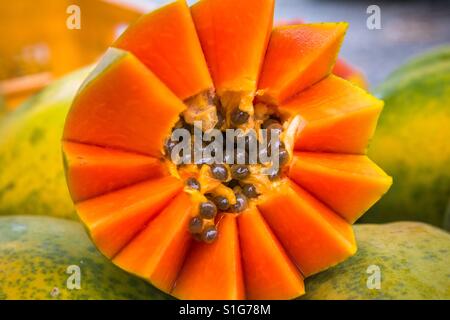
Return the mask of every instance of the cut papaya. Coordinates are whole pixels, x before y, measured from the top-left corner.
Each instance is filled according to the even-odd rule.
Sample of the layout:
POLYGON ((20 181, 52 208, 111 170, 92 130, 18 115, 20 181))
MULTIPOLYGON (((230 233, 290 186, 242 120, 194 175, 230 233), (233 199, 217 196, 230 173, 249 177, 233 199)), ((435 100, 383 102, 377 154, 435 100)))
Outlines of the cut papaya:
POLYGON ((177 0, 142 17, 119 38, 114 45, 135 55, 181 99, 184 100, 195 95, 212 88, 213 85, 191 16, 190 11, 184 0, 177 0))
POLYGON ((392 178, 388 176, 377 166, 365 156, 361 155, 351 155, 329 154, 299 152, 295 154, 290 167, 289 177, 303 188, 308 191, 335 211, 349 222, 353 223, 376 202, 380 199, 383 194, 388 190, 392 183, 392 178))
POLYGON ((67 142, 63 142, 63 150, 65 161, 67 181, 72 198, 76 203, 82 201, 143 181, 168 175, 168 171, 164 163, 159 159, 121 151, 82 144, 67 142))
POLYGON ((287 179, 279 186, 278 190, 267 197, 259 206, 263 216, 279 240, 305 276, 309 276, 338 263, 352 255, 356 252, 356 245, 351 225, 311 195, 287 179))
POLYGON ((169 292, 173 286, 184 259, 192 238, 189 233, 187 226, 192 214, 192 206, 190 198, 187 194, 181 193, 153 220, 149 223, 141 233, 137 236, 114 258, 113 262, 120 267, 143 278, 147 279, 153 284, 164 291, 169 292))
POLYGON ((74 102, 66 120, 64 135, 65 140, 121 149, 128 151, 159 157, 162 151, 165 138, 169 135, 181 112, 185 109, 185 105, 154 75, 140 62, 132 54, 116 49, 109 49, 102 62, 85 82, 82 86, 78 95, 74 102))
POLYGON ((280 113, 287 117, 298 115, 302 117, 303 123, 295 139, 295 149, 303 151, 334 152, 341 153, 364 154, 369 141, 373 136, 378 119, 383 107, 383 103, 363 90, 347 81, 333 75, 330 76, 309 88, 279 107, 280 113))
POLYGON ((248 0, 244 1, 238 0, 202 0, 192 6, 191 10, 196 29, 212 75, 216 89, 222 93, 228 91, 242 92, 255 91, 262 63, 271 31, 273 20, 274 0, 248 0))
POLYGON ((76 208, 80 218, 84 222, 97 246, 104 255, 108 257, 112 257, 138 233, 145 225, 149 221, 164 208, 164 207, 180 190, 182 186, 179 180, 170 176, 145 182, 77 204, 76 208))
POLYGON ((278 27, 274 29, 271 36, 264 63, 259 84, 259 89, 264 100, 270 103, 277 105, 324 78, 331 73, 333 67, 347 28, 347 23, 321 23, 319 24, 302 24, 290 26, 278 27))
POLYGON ((257 209, 251 209, 239 216, 238 220, 240 243, 242 254, 242 259, 245 279, 247 299, 290 299, 304 294, 304 289, 303 278, 299 271, 291 261, 266 223, 261 216, 257 209))
POLYGON ((177 0, 146 15, 126 31, 107 53, 79 90, 66 120, 63 138, 67 179, 77 211, 97 247, 119 267, 144 279, 160 289, 179 299, 289 299, 302 295, 305 291, 303 279, 338 263, 355 253, 356 245, 351 224, 388 190, 391 179, 363 155, 375 128, 383 103, 364 91, 330 73, 347 27, 345 23, 307 24, 276 28, 271 34, 274 0, 201 0, 189 9, 184 1, 177 0))
POLYGON ((195 242, 189 252, 181 272, 175 284, 172 294, 181 299, 202 299, 213 300, 236 299, 244 299, 245 297, 238 232, 236 218, 231 215, 224 215, 219 223, 219 235, 217 239, 214 243, 210 244, 195 242))

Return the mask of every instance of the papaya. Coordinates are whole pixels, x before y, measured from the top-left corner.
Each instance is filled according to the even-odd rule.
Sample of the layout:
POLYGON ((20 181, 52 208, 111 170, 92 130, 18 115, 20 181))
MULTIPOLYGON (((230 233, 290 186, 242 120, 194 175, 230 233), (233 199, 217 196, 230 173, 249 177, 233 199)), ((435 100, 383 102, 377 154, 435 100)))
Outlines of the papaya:
POLYGON ((68 75, 56 81, 39 93, 29 99, 17 109, 5 115, 0 124, 0 182, 0 215, 47 215, 64 218, 77 219, 73 204, 68 191, 62 161, 62 155, 60 143, 65 118, 77 90, 90 71, 90 66, 68 75))
POLYGON ((396 71, 376 90, 376 94, 384 99, 386 104, 385 109, 379 120, 379 128, 371 143, 369 156, 382 166, 397 181, 388 195, 379 203, 372 208, 368 214, 361 219, 362 222, 373 223, 389 222, 397 220, 412 220, 426 222, 440 227, 444 226, 444 217, 450 198, 450 172, 447 167, 450 162, 450 111, 448 107, 450 100, 450 47, 445 47, 418 57, 396 71))
POLYGON ((100 254, 86 235, 80 223, 58 218, 18 215, 20 216, 0 217, 0 269, 0 299, 17 300, 52 300, 56 299, 71 300, 85 299, 102 300, 131 299, 168 299, 169 297, 143 281, 130 275, 116 267, 100 254))
MULTIPOLYGON (((356 67, 352 65, 342 58, 338 58, 333 68, 332 73, 342 78, 347 80, 364 89, 366 89, 369 87, 365 76, 363 72, 356 67)), ((305 21, 301 19, 292 19, 288 20, 280 20, 275 24, 278 26, 285 26, 294 25, 298 24, 305 23, 305 21)))
POLYGON ((177 0, 144 15, 115 42, 81 86, 67 115, 62 136, 64 163, 68 187, 78 215, 98 249, 117 266, 141 278, 174 297, 182 299, 292 299, 305 294, 304 279, 340 263, 356 253, 357 247, 351 225, 388 191, 393 180, 365 155, 384 103, 348 81, 331 74, 347 27, 346 23, 315 23, 272 28, 274 0, 201 0, 189 8, 184 1, 177 0))
POLYGON ((371 299, 382 300, 450 300, 450 277, 448 265, 450 253, 450 236, 447 232, 427 224, 416 222, 396 222, 385 224, 363 224, 355 225, 355 231, 359 246, 358 253, 343 263, 324 272, 306 280, 306 294, 301 299, 338 300, 366 300, 371 299))

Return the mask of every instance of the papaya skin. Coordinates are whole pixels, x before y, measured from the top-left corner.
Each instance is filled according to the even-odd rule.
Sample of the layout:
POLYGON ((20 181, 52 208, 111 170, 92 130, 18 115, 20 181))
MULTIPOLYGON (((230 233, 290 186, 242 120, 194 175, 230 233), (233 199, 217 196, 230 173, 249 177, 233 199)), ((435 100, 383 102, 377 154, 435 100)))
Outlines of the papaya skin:
POLYGON ((314 300, 446 300, 450 299, 450 285, 448 263, 450 243, 450 236, 447 232, 427 224, 415 222, 396 222, 385 224, 362 224, 354 226, 356 235, 359 245, 358 253, 343 263, 308 279, 306 282, 307 294, 301 299, 314 300), (370 275, 374 275, 374 270, 380 272, 381 280, 379 289, 368 289, 368 280, 372 286, 377 283, 369 280, 370 275), (371 274, 367 272, 372 265, 371 274))

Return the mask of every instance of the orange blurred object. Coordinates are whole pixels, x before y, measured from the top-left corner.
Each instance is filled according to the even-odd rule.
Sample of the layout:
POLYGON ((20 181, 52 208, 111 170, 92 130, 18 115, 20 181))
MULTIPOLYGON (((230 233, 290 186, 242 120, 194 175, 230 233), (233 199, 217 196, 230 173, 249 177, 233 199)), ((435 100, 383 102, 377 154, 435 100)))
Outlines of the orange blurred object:
POLYGON ((136 19, 143 13, 142 9, 127 5, 124 1, 98 0, 60 0, 56 1, 40 0, 33 1, 0 1, 1 36, 0 49, 0 96, 4 97, 7 109, 12 109, 27 97, 41 88, 57 77, 87 64, 93 63, 120 34, 128 24, 136 19))

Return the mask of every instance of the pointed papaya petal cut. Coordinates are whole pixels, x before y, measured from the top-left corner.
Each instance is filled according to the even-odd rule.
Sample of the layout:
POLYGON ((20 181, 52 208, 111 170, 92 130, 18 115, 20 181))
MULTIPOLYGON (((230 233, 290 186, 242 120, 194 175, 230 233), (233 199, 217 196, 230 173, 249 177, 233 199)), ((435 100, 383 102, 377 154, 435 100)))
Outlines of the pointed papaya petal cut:
POLYGON ((362 155, 348 155, 317 153, 298 152, 294 154, 289 171, 289 177, 299 185, 339 214, 350 223, 353 223, 385 194, 392 184, 392 179, 380 168, 367 157, 362 155))
POLYGON ((303 278, 296 266, 292 263, 282 247, 257 209, 250 209, 238 217, 238 225, 243 267, 245 278, 246 291, 247 299, 253 299, 257 300, 268 299, 291 299, 304 294, 304 287, 303 278))
POLYGON ((74 202, 76 203, 114 191, 143 181, 168 175, 166 167, 160 159, 122 151, 88 145, 69 142, 63 142, 63 149, 65 168, 67 181, 70 193, 74 202))
POLYGON ((113 46, 132 52, 138 58, 181 99, 184 100, 201 92, 213 87, 212 81, 191 16, 189 8, 184 0, 177 0, 143 16, 122 35, 113 46))
POLYGON ((215 242, 209 244, 201 242, 194 242, 189 251, 185 262, 171 294, 180 299, 197 300, 197 299, 214 300, 232 300, 245 298, 242 268, 236 217, 227 214, 222 216, 218 224, 218 237, 215 242))
POLYGON ((138 276, 150 281, 153 285, 166 292, 170 291, 179 272, 192 239, 192 237, 188 230, 188 224, 192 214, 192 204, 188 194, 181 192, 175 199, 171 201, 159 215, 148 224, 142 232, 138 235, 118 253, 113 262, 121 268, 138 276))
POLYGON ((191 7, 192 15, 203 50, 212 75, 215 86, 219 94, 228 91, 244 91, 255 92, 261 67, 273 22, 274 0, 202 0, 191 7))
POLYGON ((171 199, 182 189, 182 185, 181 181, 171 176, 140 183, 136 185, 95 198, 80 203, 76 205, 76 209, 80 218, 87 227, 94 242, 102 253, 107 257, 111 258, 133 238, 154 216, 158 214, 171 199))
POLYGON ((344 260, 356 252, 356 245, 353 231, 351 225, 315 198, 287 178, 280 185, 275 192, 267 196, 259 205, 259 210, 287 252, 300 269, 305 277, 319 272, 344 260))
POLYGON ((341 22, 342 23, 328 23, 302 24, 275 28, 272 32, 261 74, 259 85, 259 90, 262 97, 260 98, 270 104, 278 105, 298 93, 329 75, 333 67, 347 28, 349 24, 341 22))
POLYGON ((304 125, 300 127, 295 139, 295 149, 302 151, 327 152, 358 154, 364 154, 368 144, 374 133, 378 119, 383 107, 383 102, 350 82, 333 75, 330 75, 325 79, 312 86, 280 106, 278 111, 286 117, 300 115, 304 125))
POLYGON ((165 139, 170 133, 172 128, 179 119, 179 114, 185 109, 185 105, 150 71, 134 56, 119 49, 110 48, 100 63, 82 86, 67 116, 64 132, 64 140, 121 149, 127 151, 135 152, 157 157, 161 156, 165 139))

